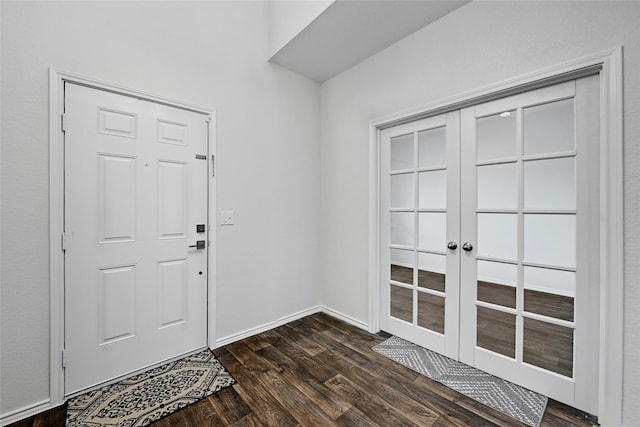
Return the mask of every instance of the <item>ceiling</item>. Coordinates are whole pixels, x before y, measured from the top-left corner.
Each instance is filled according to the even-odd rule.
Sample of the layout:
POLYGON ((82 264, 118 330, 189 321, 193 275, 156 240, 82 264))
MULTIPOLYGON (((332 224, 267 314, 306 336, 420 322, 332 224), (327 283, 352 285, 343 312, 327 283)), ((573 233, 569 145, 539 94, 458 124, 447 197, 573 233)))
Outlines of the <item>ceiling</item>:
POLYGON ((469 0, 338 0, 330 6, 284 47, 269 59, 273 62, 321 83, 331 78, 469 2, 469 0))

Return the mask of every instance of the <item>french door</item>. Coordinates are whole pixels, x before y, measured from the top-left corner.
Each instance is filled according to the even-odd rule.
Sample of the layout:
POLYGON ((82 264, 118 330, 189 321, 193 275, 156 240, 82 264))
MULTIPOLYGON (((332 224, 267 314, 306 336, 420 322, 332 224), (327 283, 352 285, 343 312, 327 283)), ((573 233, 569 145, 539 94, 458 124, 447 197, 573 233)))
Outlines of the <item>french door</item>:
POLYGON ((387 129, 381 132, 381 266, 380 325, 383 330, 588 412, 597 414, 598 349, 599 219, 599 104, 597 75, 539 89, 387 129))
POLYGON ((208 143, 206 115, 79 85, 66 83, 65 88, 65 350, 65 394, 68 395, 177 356, 205 347, 207 343, 207 163, 208 143))

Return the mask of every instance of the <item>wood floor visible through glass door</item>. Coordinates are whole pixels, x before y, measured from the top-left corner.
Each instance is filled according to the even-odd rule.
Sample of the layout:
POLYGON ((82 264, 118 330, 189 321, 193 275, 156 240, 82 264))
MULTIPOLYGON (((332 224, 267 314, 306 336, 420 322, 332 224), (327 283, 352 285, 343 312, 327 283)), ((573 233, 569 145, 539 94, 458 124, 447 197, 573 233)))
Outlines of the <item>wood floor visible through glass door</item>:
MULTIPOLYGON (((570 331, 548 323, 526 318, 524 324, 525 345, 524 350, 524 361, 568 377, 572 377, 573 365, 573 336, 570 331)), ((511 357, 515 357, 515 316, 478 306, 477 346, 511 357)), ((569 321, 573 320, 574 310, 573 298, 541 292, 525 290, 525 307, 526 311, 569 321)), ((445 302, 443 298, 418 291, 418 325, 436 332, 444 333, 444 318, 445 302)), ((391 316, 410 323, 413 322, 414 291, 408 286, 391 285, 390 312, 391 316)), ((498 284, 478 281, 478 300, 515 308, 515 289, 498 284)), ((423 287, 444 291, 444 275, 432 272, 419 271, 419 278, 424 277, 423 287), (428 279, 429 286, 425 284, 428 279)), ((413 283, 413 269, 391 264, 391 277, 394 282, 413 283)))

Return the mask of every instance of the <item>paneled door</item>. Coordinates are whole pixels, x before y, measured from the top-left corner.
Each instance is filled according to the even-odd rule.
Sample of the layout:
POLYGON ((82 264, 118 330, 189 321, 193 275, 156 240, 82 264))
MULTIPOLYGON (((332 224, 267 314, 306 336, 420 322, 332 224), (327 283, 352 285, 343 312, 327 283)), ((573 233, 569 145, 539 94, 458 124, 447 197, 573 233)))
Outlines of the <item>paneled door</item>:
POLYGON ((585 411, 597 414, 599 303, 599 89, 597 75, 551 86, 466 108, 439 116, 385 130, 381 132, 381 329, 585 411), (427 147, 436 147, 425 135, 441 131, 439 163, 425 163, 427 147))
POLYGON ((381 329, 453 358, 458 358, 459 280, 459 259, 457 247, 460 231, 460 174, 459 111, 449 113, 384 130, 381 134, 381 205, 385 207, 381 212, 381 272, 381 329))
POLYGON ((207 342, 207 191, 208 116, 131 97, 67 83, 65 87, 65 348, 64 355, 66 396, 73 393, 206 346, 207 342))

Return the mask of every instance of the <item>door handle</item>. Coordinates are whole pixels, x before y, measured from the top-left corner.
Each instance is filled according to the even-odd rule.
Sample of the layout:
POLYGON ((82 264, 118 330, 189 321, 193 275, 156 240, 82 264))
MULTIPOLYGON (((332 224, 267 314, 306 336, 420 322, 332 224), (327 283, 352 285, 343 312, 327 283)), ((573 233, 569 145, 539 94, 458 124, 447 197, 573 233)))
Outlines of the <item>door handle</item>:
POLYGON ((466 242, 462 245, 462 249, 468 252, 473 250, 473 245, 467 242, 466 242))
POLYGON ((451 241, 447 243, 447 248, 451 250, 456 250, 458 246, 456 242, 452 241, 451 241))
POLYGON ((199 250, 201 249, 205 249, 205 241, 203 240, 198 240, 195 245, 191 245, 187 247, 191 248, 195 248, 199 250))

